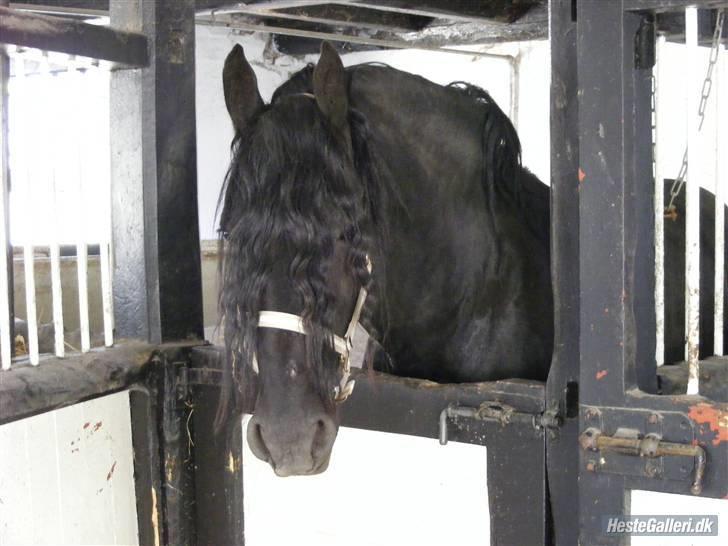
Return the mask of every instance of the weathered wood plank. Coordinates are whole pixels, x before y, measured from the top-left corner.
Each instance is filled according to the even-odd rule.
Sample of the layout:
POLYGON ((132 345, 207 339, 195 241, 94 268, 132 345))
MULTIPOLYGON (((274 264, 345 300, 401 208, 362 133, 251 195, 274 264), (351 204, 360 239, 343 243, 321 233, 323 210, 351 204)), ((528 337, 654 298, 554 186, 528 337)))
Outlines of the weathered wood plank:
POLYGON ((122 31, 111 27, 95 25, 75 20, 25 12, 10 8, 0 7, 0 39, 3 43, 64 53, 108 61, 121 67, 144 67, 148 65, 149 59, 147 48, 147 38, 139 33, 122 31))
POLYGON ((114 348, 90 352, 77 357, 61 359, 55 358, 42 359, 38 366, 22 365, 15 365, 12 370, 0 373, 0 424, 6 423, 122 390, 126 389, 142 380, 151 360, 154 348, 148 345, 139 343, 128 343, 114 348))

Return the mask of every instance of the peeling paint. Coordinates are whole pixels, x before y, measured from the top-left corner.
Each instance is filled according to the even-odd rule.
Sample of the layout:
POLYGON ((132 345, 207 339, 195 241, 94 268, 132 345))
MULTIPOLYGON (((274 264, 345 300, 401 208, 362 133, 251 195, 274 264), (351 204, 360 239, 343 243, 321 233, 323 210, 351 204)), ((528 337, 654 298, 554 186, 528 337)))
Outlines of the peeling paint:
POLYGON ((601 370, 596 373, 596 379, 599 380, 603 379, 608 374, 608 370, 601 370))
POLYGON ((97 431, 101 428, 102 424, 101 420, 94 425, 92 432, 96 432, 97 431))
POLYGON ((158 511, 156 490, 153 486, 151 489, 152 501, 152 511, 151 520, 154 537, 154 546, 160 546, 160 536, 158 511))
POLYGON ((114 461, 109 472, 108 473, 106 479, 108 481, 112 478, 117 464, 117 461, 114 461))
POLYGON ((718 445, 723 442, 728 442, 728 410, 724 410, 710 404, 704 403, 700 403, 690 407, 689 414, 689 418, 696 423, 702 425, 708 425, 709 429, 715 436, 712 441, 713 445, 718 445))
POLYGON ((581 183, 585 180, 586 176, 585 172, 580 168, 578 170, 578 179, 579 183, 581 183))

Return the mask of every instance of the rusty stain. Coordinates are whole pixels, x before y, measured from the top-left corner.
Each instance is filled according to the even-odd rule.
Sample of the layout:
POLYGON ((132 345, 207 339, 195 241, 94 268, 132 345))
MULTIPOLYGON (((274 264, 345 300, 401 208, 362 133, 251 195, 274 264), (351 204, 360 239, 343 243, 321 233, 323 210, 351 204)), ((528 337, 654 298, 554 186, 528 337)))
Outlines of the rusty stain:
POLYGON ((697 424, 708 425, 709 429, 715 436, 712 441, 713 445, 718 445, 723 442, 728 442, 728 410, 724 410, 706 403, 700 403, 690 407, 688 417, 697 424))
POLYGON ((581 183, 585 180, 586 176, 584 171, 580 168, 578 170, 578 179, 579 183, 581 183))
POLYGON ((92 432, 96 432, 97 431, 101 428, 102 424, 101 420, 94 425, 92 432))
POLYGON ((86 422, 83 426, 83 428, 84 430, 88 428, 90 426, 90 422, 86 422))
POLYGON ((601 370, 596 373, 596 379, 599 380, 603 379, 608 373, 608 370, 601 370))
POLYGON ((108 481, 112 478, 115 470, 116 464, 117 466, 117 461, 114 461, 109 472, 108 473, 106 479, 108 481))

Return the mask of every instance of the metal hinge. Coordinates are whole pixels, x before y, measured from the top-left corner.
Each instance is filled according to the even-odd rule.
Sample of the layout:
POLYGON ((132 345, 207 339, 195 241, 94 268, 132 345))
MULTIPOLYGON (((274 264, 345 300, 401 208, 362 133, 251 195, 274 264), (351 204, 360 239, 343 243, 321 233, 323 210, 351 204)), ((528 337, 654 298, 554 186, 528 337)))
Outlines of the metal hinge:
POLYGON ((222 371, 218 369, 210 368, 191 367, 185 362, 175 362, 172 364, 179 365, 177 372, 177 391, 179 399, 185 399, 189 396, 190 387, 195 385, 214 386, 220 387, 222 383, 222 371))
POLYGON ((482 421, 489 421, 496 422, 504 426, 513 423, 520 423, 531 424, 535 429, 554 428, 560 427, 563 421, 560 415, 554 409, 539 413, 520 412, 511 406, 497 402, 485 401, 476 408, 467 406, 449 405, 440 413, 439 422, 439 440, 441 445, 446 445, 448 441, 448 419, 467 418, 482 421))

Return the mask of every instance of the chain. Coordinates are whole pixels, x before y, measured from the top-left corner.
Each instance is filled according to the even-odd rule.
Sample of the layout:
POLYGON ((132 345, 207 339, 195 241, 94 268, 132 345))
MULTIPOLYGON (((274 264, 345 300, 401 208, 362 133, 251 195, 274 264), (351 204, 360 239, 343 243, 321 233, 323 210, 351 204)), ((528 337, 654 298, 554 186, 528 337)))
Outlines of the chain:
MULTIPOLYGON (((698 111, 699 120, 698 131, 702 130, 707 102, 712 89, 713 78, 713 71, 718 58, 721 40, 724 18, 724 10, 720 9, 717 13, 716 25, 714 30, 707 72, 703 83, 698 111)), ((670 200, 668 205, 665 210, 665 216, 674 217, 676 213, 674 202, 684 185, 688 167, 688 151, 686 146, 678 175, 671 187, 670 192, 670 200)), ((655 109, 654 100, 654 91, 653 94, 653 114, 655 109)))

